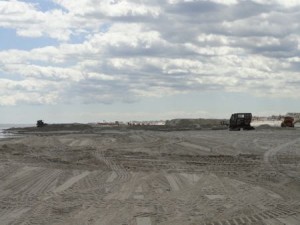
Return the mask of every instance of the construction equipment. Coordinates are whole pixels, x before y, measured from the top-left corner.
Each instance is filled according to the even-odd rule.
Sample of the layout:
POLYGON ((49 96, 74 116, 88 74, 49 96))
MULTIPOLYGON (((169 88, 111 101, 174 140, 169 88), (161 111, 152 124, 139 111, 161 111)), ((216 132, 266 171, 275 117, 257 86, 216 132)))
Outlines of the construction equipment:
POLYGON ((290 116, 286 116, 281 124, 281 127, 294 127, 294 118, 290 116))
POLYGON ((43 120, 38 120, 36 126, 39 127, 43 127, 47 125, 47 123, 44 123, 43 120))
POLYGON ((254 126, 253 128, 250 124, 252 119, 252 114, 250 113, 234 113, 233 115, 232 113, 229 123, 229 130, 234 131, 238 131, 242 129, 245 130, 254 130, 254 126))

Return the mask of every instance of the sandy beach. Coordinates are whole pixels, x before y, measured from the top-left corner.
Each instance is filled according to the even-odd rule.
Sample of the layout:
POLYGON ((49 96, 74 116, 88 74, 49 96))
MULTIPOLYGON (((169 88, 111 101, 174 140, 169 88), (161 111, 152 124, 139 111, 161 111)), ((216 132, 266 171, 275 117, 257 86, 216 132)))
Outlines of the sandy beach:
POLYGON ((232 132, 225 130, 162 131, 119 129, 101 129, 89 128, 62 132, 37 130, 25 133, 23 137, 12 139, 1 139, 0 147, 0 225, 29 225, 33 224, 78 225, 182 225, 186 224, 201 225, 296 225, 300 224, 300 129, 257 129, 253 131, 232 132))

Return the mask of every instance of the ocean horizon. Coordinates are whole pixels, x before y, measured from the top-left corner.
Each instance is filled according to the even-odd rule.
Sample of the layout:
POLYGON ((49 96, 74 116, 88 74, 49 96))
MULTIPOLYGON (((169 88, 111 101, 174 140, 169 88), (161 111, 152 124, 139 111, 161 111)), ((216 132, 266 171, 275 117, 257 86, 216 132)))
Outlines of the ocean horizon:
POLYGON ((12 128, 25 127, 36 126, 33 124, 0 124, 0 138, 5 138, 15 136, 14 134, 3 133, 4 130, 7 129, 12 128))

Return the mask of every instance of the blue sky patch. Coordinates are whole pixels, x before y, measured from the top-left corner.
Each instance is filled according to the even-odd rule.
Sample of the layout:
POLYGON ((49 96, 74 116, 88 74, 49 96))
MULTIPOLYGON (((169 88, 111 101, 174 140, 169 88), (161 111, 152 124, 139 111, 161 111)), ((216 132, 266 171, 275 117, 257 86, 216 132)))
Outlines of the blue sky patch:
POLYGON ((25 0, 27 1, 22 1, 26 3, 31 3, 35 5, 36 9, 43 12, 50 11, 54 9, 64 9, 59 6, 59 5, 55 3, 51 0, 44 0, 40 1, 32 0, 25 0))
POLYGON ((35 48, 39 48, 47 46, 56 46, 59 44, 57 40, 45 37, 36 38, 32 38, 19 36, 17 35, 15 30, 13 29, 0 28, 0 39, 1 37, 0 46, 0 50, 16 49, 21 50, 30 50, 35 48))

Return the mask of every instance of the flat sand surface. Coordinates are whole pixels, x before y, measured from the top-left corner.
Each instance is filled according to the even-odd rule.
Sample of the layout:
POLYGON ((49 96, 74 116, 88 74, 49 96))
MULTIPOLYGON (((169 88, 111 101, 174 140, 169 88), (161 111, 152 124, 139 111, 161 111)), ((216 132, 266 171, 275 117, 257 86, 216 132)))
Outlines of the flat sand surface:
POLYGON ((273 129, 233 132, 225 130, 174 131, 170 132, 134 130, 115 130, 107 131, 98 130, 87 132, 77 132, 73 133, 51 132, 31 133, 21 138, 0 140, 0 225, 41 225, 45 224, 58 225, 202 225, 300 225, 300 129, 273 129))

